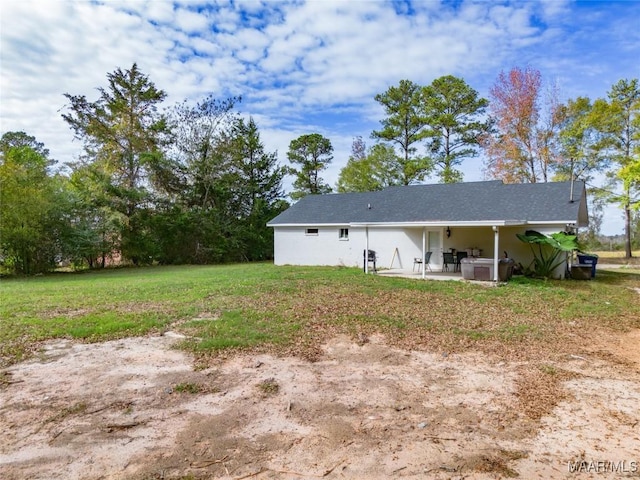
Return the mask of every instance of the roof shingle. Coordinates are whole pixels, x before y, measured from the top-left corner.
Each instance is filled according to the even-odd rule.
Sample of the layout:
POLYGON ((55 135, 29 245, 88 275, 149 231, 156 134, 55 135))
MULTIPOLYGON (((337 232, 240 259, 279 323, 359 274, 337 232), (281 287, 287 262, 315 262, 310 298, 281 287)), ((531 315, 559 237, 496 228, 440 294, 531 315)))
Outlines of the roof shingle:
POLYGON ((579 181, 574 182, 573 201, 569 199, 571 186, 569 182, 557 182, 526 184, 505 184, 499 181, 491 181, 390 187, 380 191, 306 196, 267 224, 273 226, 292 224, 307 225, 369 223, 413 223, 510 221, 522 223, 540 221, 547 222, 578 221, 581 203, 584 198, 584 183, 579 181))

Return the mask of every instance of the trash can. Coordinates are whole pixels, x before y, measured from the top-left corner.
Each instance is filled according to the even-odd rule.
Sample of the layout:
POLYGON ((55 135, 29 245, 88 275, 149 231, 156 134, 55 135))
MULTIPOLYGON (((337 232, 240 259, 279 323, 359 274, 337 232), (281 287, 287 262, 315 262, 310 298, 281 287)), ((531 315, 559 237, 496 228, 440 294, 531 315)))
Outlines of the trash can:
POLYGON ((578 280, 590 280, 592 276, 592 272, 591 270, 592 266, 587 264, 575 264, 571 266, 571 278, 578 280))
POLYGON ((505 282, 511 279, 515 262, 513 259, 505 258, 499 259, 499 279, 501 282, 505 282))
POLYGON ((586 265, 591 265, 591 277, 595 279, 596 273, 596 266, 598 259, 598 257, 594 255, 577 254, 579 264, 586 265))

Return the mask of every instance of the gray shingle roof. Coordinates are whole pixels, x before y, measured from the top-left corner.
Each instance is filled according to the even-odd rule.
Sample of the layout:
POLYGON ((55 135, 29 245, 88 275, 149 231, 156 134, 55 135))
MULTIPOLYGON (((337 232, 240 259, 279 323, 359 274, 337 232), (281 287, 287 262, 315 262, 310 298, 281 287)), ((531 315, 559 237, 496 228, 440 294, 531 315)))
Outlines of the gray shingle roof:
POLYGON ((487 181, 450 184, 417 185, 392 187, 376 192, 311 195, 305 197, 272 220, 268 225, 273 226, 290 224, 307 225, 369 223, 394 223, 415 222, 419 223, 508 221, 522 223, 539 221, 548 222, 578 222, 581 208, 586 216, 586 209, 583 182, 574 182, 573 202, 569 202, 570 182, 556 182, 529 184, 505 184, 501 181, 487 181))

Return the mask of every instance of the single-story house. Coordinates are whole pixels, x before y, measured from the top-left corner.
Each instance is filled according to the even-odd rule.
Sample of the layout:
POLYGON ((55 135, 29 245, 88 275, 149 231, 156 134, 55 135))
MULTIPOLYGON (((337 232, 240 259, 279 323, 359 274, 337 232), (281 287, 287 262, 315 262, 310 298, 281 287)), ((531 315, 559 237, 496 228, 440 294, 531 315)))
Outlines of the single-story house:
MULTIPOLYGON (((364 251, 376 251, 378 267, 411 270, 415 258, 424 258, 426 252, 431 252, 429 267, 433 270, 443 267, 443 252, 471 250, 477 256, 492 258, 494 280, 498 280, 498 261, 504 254, 527 267, 533 258, 530 247, 515 236, 533 229, 545 234, 563 231, 574 231, 588 224, 585 184, 581 181, 526 184, 505 184, 500 180, 449 184, 414 185, 390 187, 380 191, 306 196, 268 223, 274 230, 274 264, 279 265, 321 265, 364 266, 366 272, 369 268, 368 262, 363 262, 364 251)), ((563 265, 557 272, 560 277, 564 275, 565 269, 563 265)))

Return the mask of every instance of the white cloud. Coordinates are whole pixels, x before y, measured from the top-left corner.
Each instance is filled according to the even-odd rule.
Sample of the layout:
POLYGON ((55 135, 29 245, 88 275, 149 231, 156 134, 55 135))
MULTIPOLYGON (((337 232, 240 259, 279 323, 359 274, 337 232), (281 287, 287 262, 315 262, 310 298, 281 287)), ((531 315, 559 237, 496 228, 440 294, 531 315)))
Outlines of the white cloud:
POLYGON ((549 22, 554 22, 566 16, 571 15, 570 6, 572 1, 568 0, 541 0, 541 16, 544 21, 549 22))
MULTIPOLYGON (((637 26, 640 4, 622 1, 605 6, 588 2, 576 4, 565 0, 514 2, 441 2, 433 0, 414 2, 403 11, 390 2, 320 0, 281 2, 250 0, 223 1, 111 0, 102 2, 84 1, 7 0, 0 5, 1 33, 0 130, 23 130, 44 142, 56 159, 71 160, 81 149, 60 116, 65 102, 63 92, 97 98, 96 87, 105 86, 107 73, 137 63, 156 85, 168 93, 167 106, 188 97, 243 95, 239 110, 258 119, 263 140, 285 160, 289 142, 301 134, 317 131, 331 139, 335 149, 334 165, 326 175, 331 184, 348 157, 353 136, 361 135, 368 141, 369 132, 377 126, 383 112, 372 98, 405 77, 423 85, 444 74, 460 75, 484 97, 500 70, 528 64, 541 70, 546 81, 559 79, 565 96, 602 96, 617 79, 638 77, 640 34, 637 26)), ((468 179, 481 178, 478 158, 466 163, 468 179)))
POLYGON ((175 15, 173 4, 170 2, 160 2, 151 0, 143 3, 141 2, 129 2, 135 5, 144 5, 144 10, 139 10, 140 14, 144 14, 147 19, 152 22, 169 24, 172 21, 175 15))
POLYGON ((206 13, 202 12, 197 12, 182 8, 176 10, 173 22, 176 27, 181 30, 188 33, 197 33, 207 29, 210 23, 210 21, 206 13))

